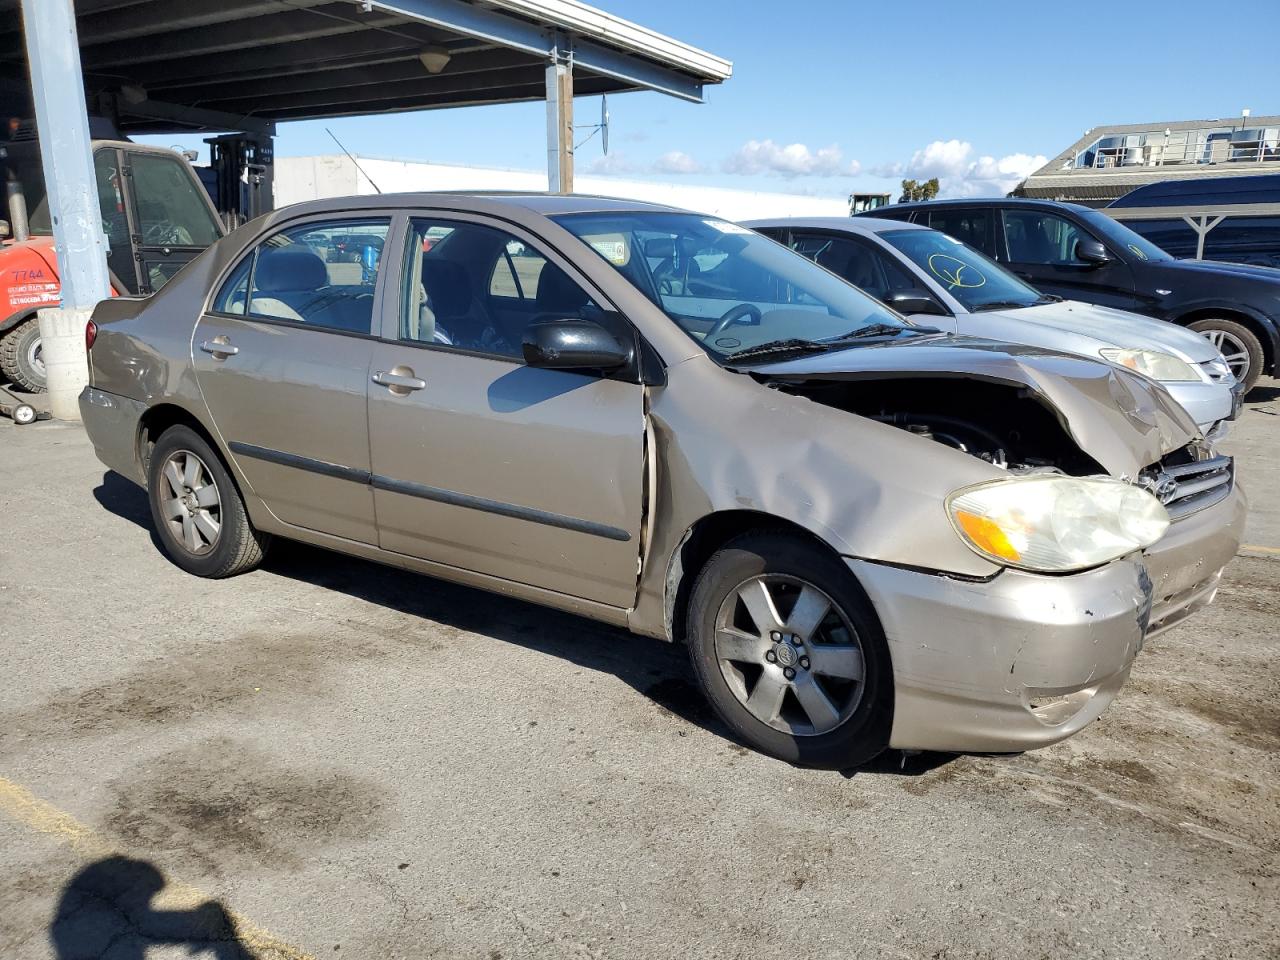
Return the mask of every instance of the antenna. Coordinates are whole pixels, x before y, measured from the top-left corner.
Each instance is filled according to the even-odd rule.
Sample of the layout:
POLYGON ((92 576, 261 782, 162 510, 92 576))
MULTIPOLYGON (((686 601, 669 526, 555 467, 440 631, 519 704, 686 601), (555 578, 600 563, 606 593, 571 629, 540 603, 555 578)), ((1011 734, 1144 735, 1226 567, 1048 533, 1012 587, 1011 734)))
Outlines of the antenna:
POLYGON ((589 141, 599 133, 602 141, 602 153, 607 156, 609 147, 609 131, 610 117, 607 105, 607 96, 602 94, 601 103, 600 124, 576 127, 574 129, 583 130, 589 129, 591 133, 574 147, 575 151, 589 141))
POLYGON ((361 166, 354 156, 350 153, 336 136, 329 128, 325 128, 326 131, 343 152, 352 162, 360 173, 364 175, 374 189, 377 194, 383 194, 378 186, 361 166))

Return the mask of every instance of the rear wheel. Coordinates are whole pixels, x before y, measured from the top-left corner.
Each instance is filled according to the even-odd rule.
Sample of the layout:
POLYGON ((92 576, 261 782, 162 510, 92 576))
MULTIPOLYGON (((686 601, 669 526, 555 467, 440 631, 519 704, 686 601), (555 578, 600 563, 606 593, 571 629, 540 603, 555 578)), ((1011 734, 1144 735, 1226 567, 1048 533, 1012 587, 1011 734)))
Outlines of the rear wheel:
POLYGON ((873 609, 842 562, 802 538, 785 534, 749 534, 732 541, 709 560, 694 586, 688 621, 690 654, 695 672, 712 706, 739 737, 771 756, 810 767, 845 768, 865 763, 886 748, 892 719, 892 676, 885 639, 873 609))
POLYGON ((0 370, 13 384, 31 392, 43 392, 46 387, 46 373, 42 355, 40 332, 37 317, 30 317, 0 339, 0 370))
POLYGON ((249 520, 240 495, 219 456, 202 437, 189 427, 178 425, 166 430, 156 443, 150 455, 148 489, 153 521, 166 552, 176 565, 190 573, 209 578, 224 578, 250 570, 260 565, 271 538, 255 530, 249 520))
POLYGON ((1233 320, 1213 318, 1190 323, 1190 328, 1208 339, 1222 354, 1236 379, 1244 384, 1246 391, 1252 389, 1261 374, 1264 360, 1262 345, 1257 336, 1247 327, 1233 320))

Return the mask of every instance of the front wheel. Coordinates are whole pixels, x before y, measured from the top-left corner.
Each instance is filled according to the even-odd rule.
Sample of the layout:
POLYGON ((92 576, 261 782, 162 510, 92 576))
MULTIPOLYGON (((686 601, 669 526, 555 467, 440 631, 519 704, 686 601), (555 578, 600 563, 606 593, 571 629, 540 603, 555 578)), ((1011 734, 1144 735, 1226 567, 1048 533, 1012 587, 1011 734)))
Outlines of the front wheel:
POLYGON ((892 674, 884 634, 869 602, 839 558, 794 535, 761 533, 740 536, 716 553, 699 574, 689 606, 688 641, 694 670, 713 708, 739 737, 769 755, 804 766, 842 769, 866 763, 887 747, 893 712, 892 674))
POLYGON ((1257 336, 1247 327, 1233 320, 1223 319, 1208 319, 1190 323, 1190 329, 1199 333, 1211 342, 1223 356, 1235 379, 1244 384, 1246 392, 1254 387, 1261 374, 1264 360, 1263 348, 1257 336))
POLYGON ((4 335, 0 342, 0 371, 15 385, 29 392, 40 393, 46 389, 46 373, 42 351, 42 341, 37 318, 32 316, 4 335))
POLYGON ((255 530, 250 522, 242 499, 221 459, 204 438, 187 426, 177 425, 165 431, 154 446, 149 461, 148 491, 153 521, 167 555, 177 566, 194 575, 211 578, 224 578, 251 570, 261 563, 271 537, 255 530))

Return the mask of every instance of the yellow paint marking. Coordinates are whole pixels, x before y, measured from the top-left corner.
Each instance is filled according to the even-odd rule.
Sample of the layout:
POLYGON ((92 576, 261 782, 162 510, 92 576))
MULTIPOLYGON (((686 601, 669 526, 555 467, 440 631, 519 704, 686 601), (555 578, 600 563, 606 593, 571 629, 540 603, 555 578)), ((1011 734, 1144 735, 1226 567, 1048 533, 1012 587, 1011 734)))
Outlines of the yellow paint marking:
POLYGON ((1240 550, 1246 552, 1280 555, 1280 547, 1274 547, 1246 544, 1241 544, 1240 550))
MULTIPOLYGON (((0 776, 0 812, 19 824, 52 837, 73 850, 83 858, 95 860, 114 855, 125 855, 105 839, 67 814, 33 794, 21 786, 0 776)), ((259 960, 315 960, 312 956, 282 941, 236 912, 228 910, 228 914, 235 923, 236 933, 242 945, 254 953, 259 960)), ((214 898, 196 888, 168 877, 168 884, 154 899, 155 906, 170 909, 189 909, 214 898)))

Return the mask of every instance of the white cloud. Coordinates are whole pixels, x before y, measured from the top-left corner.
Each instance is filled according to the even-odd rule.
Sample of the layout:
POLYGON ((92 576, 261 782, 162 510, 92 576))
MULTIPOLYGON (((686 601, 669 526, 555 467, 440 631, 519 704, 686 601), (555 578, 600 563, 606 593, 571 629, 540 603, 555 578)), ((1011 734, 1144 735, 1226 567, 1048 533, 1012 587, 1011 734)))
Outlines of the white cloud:
POLYGON ((813 150, 799 142, 782 147, 770 139, 750 140, 723 162, 724 172, 743 175, 766 174, 791 178, 803 176, 827 176, 853 175, 859 172, 860 166, 856 161, 845 162, 840 147, 833 145, 813 150))
POLYGON ((604 175, 620 175, 634 172, 636 168, 623 152, 615 152, 600 156, 586 165, 585 172, 589 174, 604 175))
POLYGON ((654 172, 672 174, 693 174, 702 172, 702 165, 691 156, 679 150, 673 150, 664 154, 655 161, 652 167, 654 172))
POLYGON ((934 141, 914 153, 906 164, 882 164, 872 169, 873 175, 894 178, 904 176, 917 180, 937 177, 940 182, 939 197, 999 196, 1006 194, 1031 173, 1048 162, 1045 156, 1016 153, 999 158, 983 155, 973 159, 973 147, 969 142, 952 139, 934 141))

